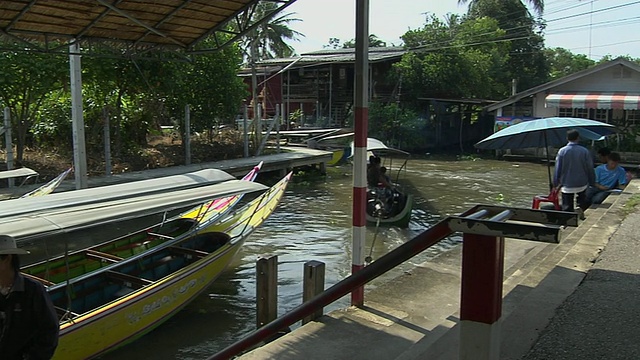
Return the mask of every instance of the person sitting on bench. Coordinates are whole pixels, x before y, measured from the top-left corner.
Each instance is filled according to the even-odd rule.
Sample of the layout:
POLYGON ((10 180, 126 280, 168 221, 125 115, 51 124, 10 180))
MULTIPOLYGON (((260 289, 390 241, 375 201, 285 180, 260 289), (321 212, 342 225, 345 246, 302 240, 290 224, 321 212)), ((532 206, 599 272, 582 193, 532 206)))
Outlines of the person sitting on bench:
POLYGON ((606 163, 596 167, 595 172, 596 179, 594 186, 589 188, 587 195, 587 198, 591 204, 601 204, 613 189, 623 189, 628 182, 625 169, 619 165, 620 156, 617 152, 613 152, 608 155, 606 163))

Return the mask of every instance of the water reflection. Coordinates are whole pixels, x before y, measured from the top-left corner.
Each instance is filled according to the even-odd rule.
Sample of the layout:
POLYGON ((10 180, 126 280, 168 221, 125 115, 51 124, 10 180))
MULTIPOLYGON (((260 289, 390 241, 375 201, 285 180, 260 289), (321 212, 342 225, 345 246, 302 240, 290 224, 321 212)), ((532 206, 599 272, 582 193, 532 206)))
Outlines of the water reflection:
MULTIPOLYGON (((227 271, 204 293, 180 312, 150 334, 133 343, 102 357, 109 360, 123 360, 144 358, 165 359, 201 359, 230 344, 255 327, 255 260, 261 254, 277 254, 279 258, 279 314, 288 311, 301 303, 302 266, 308 259, 326 262, 326 285, 330 286, 349 274, 351 266, 351 179, 349 166, 331 170, 325 182, 291 186, 277 211, 249 239, 227 271)), ((408 190, 416 195, 412 219, 408 229, 388 228, 368 229, 366 253, 376 259, 419 233, 444 216, 461 212, 478 203, 502 204, 528 207, 532 196, 546 191, 546 171, 542 165, 522 164, 516 167, 513 163, 484 160, 480 161, 458 161, 419 159, 410 161, 406 174, 408 190)), ((373 282, 371 286, 375 286, 456 245, 460 239, 454 236, 373 282)), ((349 299, 343 298, 326 310, 347 306, 349 299)))

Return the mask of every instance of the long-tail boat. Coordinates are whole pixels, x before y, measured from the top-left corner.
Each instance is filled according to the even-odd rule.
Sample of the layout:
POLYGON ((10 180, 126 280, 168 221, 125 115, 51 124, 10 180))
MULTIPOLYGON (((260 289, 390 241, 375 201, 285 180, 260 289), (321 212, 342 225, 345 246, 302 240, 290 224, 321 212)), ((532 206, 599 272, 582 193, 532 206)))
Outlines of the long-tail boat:
POLYGON ((154 229, 157 233, 136 234, 136 242, 126 239, 118 239, 84 251, 72 254, 56 261, 23 267, 23 273, 43 283, 59 313, 60 323, 60 338, 54 359, 81 359, 92 358, 132 341, 150 331, 177 312, 208 287, 227 267, 245 240, 275 209, 283 195, 290 178, 290 174, 252 201, 221 219, 207 216, 191 216, 187 213, 177 221, 167 222, 165 227, 154 229), (187 234, 178 230, 182 226, 191 228, 187 234))
POLYGON ((60 174, 56 177, 45 184, 27 193, 26 193, 19 197, 21 198, 37 197, 47 195, 53 192, 62 182, 73 169, 72 167, 71 167, 60 174))
MULTIPOLYGON (((225 198, 252 192, 266 190, 265 186, 254 182, 239 180, 230 180, 221 183, 162 193, 157 193, 108 201, 84 204, 68 207, 54 208, 49 210, 43 209, 33 213, 10 216, 0 216, 0 227, 4 234, 11 235, 20 243, 56 234, 66 233, 124 220, 139 218, 148 215, 166 212, 200 204, 211 199, 225 198)), ((220 209, 225 209, 236 201, 225 201, 220 209)), ((217 212, 201 211, 203 215, 212 216, 217 212)))

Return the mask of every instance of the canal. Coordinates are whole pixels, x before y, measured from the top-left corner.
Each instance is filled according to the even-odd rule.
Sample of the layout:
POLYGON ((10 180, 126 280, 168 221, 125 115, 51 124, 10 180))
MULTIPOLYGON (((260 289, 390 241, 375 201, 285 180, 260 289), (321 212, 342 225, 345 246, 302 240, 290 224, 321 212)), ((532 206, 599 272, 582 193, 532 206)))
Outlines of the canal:
MULTIPOLYGON (((326 262, 326 282, 328 287, 349 274, 351 263, 350 225, 352 181, 349 166, 331 168, 325 181, 297 182, 289 187, 285 197, 277 210, 249 239, 228 270, 204 293, 160 327, 137 341, 102 357, 107 360, 170 359, 202 359, 230 344, 255 328, 255 260, 261 254, 277 254, 279 258, 279 313, 284 313, 301 303, 301 280, 303 263, 312 259, 326 262)), ((547 190, 547 172, 543 165, 482 160, 427 159, 411 160, 404 176, 408 189, 416 195, 411 224, 408 229, 389 228, 381 229, 368 228, 366 252, 376 258, 403 243, 447 215, 459 213, 478 203, 498 204, 529 207, 533 196, 547 190)), ((375 281, 369 287, 388 281, 402 272, 458 244, 461 238, 454 236, 375 281)), ((347 296, 324 311, 349 306, 347 296)))

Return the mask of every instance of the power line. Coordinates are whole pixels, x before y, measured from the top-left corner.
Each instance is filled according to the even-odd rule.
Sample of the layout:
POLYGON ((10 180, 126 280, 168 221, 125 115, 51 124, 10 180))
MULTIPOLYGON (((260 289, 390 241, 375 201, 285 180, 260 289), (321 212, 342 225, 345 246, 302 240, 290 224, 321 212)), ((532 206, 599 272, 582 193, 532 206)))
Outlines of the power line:
POLYGON ((640 4, 640 1, 634 1, 634 2, 623 4, 618 5, 591 11, 589 11, 577 14, 570 15, 554 19, 548 20, 546 21, 547 23, 577 17, 607 11, 616 9, 633 5, 638 4, 640 4))

